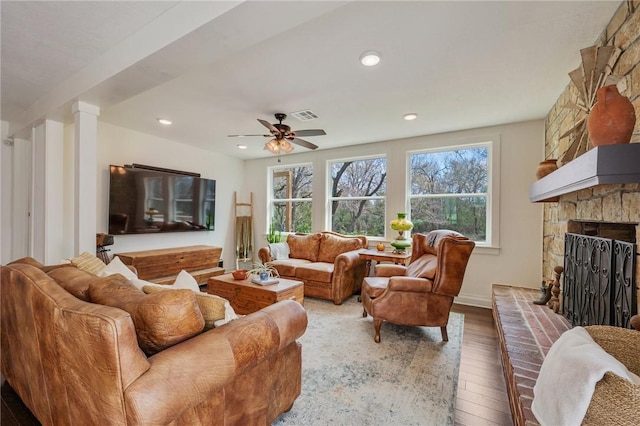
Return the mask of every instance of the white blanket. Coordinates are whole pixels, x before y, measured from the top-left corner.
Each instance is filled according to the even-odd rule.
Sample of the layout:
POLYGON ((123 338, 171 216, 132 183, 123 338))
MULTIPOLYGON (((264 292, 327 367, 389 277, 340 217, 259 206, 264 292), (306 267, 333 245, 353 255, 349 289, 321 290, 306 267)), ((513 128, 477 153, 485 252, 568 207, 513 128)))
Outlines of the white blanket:
POLYGON ((538 378, 534 387, 534 399, 532 405, 532 411, 542 426, 552 426, 561 425, 565 426, 580 425, 586 413, 595 389, 596 383, 602 379, 605 373, 610 371, 619 376, 635 383, 640 383, 640 378, 631 372, 619 361, 605 351, 595 342, 584 328, 576 327, 565 332, 552 346, 543 362, 538 378))
POLYGON ((289 248, 288 243, 284 242, 274 243, 269 244, 270 251, 272 260, 279 260, 288 259, 290 252, 289 248))

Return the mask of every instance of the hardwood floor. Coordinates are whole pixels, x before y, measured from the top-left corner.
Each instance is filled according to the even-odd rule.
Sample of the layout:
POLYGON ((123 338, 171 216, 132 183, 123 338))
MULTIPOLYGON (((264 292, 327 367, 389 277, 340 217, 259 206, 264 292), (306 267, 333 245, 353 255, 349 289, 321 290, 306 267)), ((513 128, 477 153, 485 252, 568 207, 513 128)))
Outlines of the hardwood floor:
POLYGON ((468 426, 491 425, 513 425, 511 417, 501 362, 497 335, 493 321, 491 310, 487 309, 454 304, 452 311, 465 314, 464 330, 456 405, 455 424, 468 426))
MULTIPOLYGON (((496 331, 493 323, 491 311, 487 309, 458 305, 454 305, 453 311, 465 314, 465 320, 462 351, 456 403, 455 424, 460 426, 503 425, 512 425, 505 384, 502 371, 496 331)), ((0 424, 4 426, 30 426, 39 424, 15 393, 3 380, 1 388, 1 403, 0 424)))

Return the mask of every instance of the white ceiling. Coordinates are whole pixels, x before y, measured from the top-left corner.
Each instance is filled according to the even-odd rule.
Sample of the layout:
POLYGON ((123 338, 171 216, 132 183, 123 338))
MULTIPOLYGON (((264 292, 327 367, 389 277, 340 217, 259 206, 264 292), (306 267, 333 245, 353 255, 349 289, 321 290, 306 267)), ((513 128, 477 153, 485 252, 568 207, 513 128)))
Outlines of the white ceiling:
MULTIPOLYGON (((310 1, 190 2, 182 1, 28 2, 0 2, 1 26, 1 119, 10 123, 10 134, 18 135, 44 117, 71 122, 70 104, 78 99, 100 106, 102 121, 218 152, 248 159, 271 155, 262 149, 268 139, 257 137, 238 139, 226 135, 266 133, 257 117, 275 123, 273 113, 310 109, 320 117, 304 123, 291 116, 286 121, 294 130, 322 128, 328 135, 306 138, 322 149, 543 118, 569 81, 567 73, 579 65, 579 50, 594 43, 620 3, 616 1, 446 2, 422 1, 310 1), (365 69, 358 61, 359 55, 370 48, 383 54, 379 66, 365 69), (155 121, 159 116, 171 119, 175 125, 163 128, 155 121), (415 111, 419 119, 406 123, 401 115, 415 111), (237 150, 236 143, 248 144, 248 150, 237 150)), ((307 150, 297 146, 294 153, 307 150)))

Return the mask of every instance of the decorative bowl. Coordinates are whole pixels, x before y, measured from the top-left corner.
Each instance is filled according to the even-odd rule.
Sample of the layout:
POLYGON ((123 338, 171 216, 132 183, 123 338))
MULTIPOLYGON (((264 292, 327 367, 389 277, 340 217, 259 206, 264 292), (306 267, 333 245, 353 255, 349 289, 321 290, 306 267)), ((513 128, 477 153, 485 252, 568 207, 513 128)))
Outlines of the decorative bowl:
POLYGON ((244 280, 247 278, 247 274, 248 270, 244 269, 240 269, 232 272, 232 275, 234 279, 239 280, 244 280))

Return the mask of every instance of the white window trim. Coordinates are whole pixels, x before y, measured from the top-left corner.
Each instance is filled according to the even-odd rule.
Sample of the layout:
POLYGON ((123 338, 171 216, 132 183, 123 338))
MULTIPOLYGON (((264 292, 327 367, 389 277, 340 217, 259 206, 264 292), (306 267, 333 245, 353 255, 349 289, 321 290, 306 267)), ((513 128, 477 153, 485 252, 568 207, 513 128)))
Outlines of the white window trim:
MULTIPOLYGON (((299 167, 310 167, 312 171, 312 195, 315 188, 315 175, 313 162, 304 162, 302 163, 297 163, 267 167, 267 210, 265 216, 266 221, 265 228, 268 232, 273 219, 272 215, 274 202, 294 202, 299 201, 311 203, 311 215, 312 213, 311 222, 312 220, 311 226, 313 230, 313 218, 314 214, 313 207, 313 194, 311 198, 305 198, 277 199, 273 197, 273 192, 274 188, 273 183, 273 173, 279 170, 286 170, 299 167)), ((292 234, 295 232, 282 231, 281 234, 284 235, 292 234)))
MULTIPOLYGON (((324 229, 328 230, 332 229, 332 225, 331 204, 333 200, 342 200, 373 199, 381 199, 385 201, 385 209, 388 208, 388 180, 389 174, 388 170, 389 164, 389 156, 385 153, 381 153, 379 154, 373 154, 362 156, 353 156, 341 158, 333 158, 326 160, 325 177, 325 200, 324 229), (373 159, 384 159, 386 162, 387 182, 387 192, 384 196, 364 197, 332 197, 331 192, 332 187, 331 183, 332 179, 331 167, 333 163, 342 162, 371 160, 373 159)), ((372 236, 367 236, 367 241, 386 241, 386 237, 387 227, 385 227, 385 233, 382 237, 372 236)))
POLYGON ((458 138, 454 141, 445 139, 437 147, 407 150, 406 152, 405 201, 406 199, 405 211, 410 212, 411 186, 411 164, 410 159, 413 154, 428 152, 437 152, 452 151, 458 149, 465 149, 484 146, 488 147, 488 168, 489 190, 487 194, 487 240, 483 242, 477 242, 474 252, 485 254, 499 254, 500 244, 500 220, 499 216, 500 196, 500 169, 501 147, 501 138, 499 134, 493 134, 482 136, 473 136, 462 139, 458 138))

